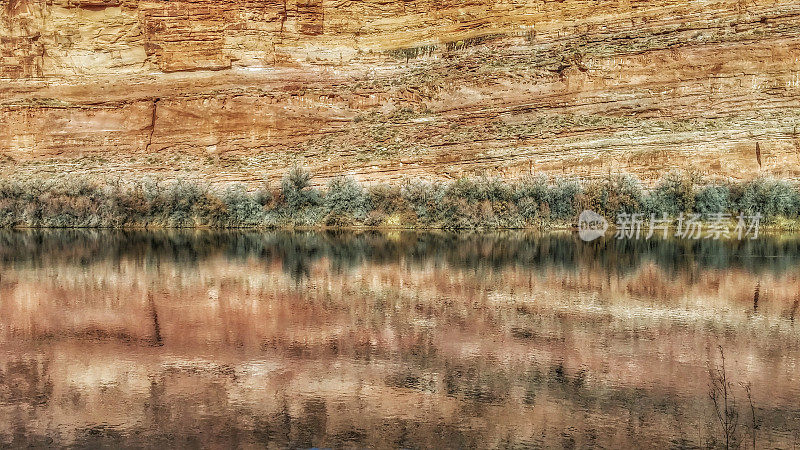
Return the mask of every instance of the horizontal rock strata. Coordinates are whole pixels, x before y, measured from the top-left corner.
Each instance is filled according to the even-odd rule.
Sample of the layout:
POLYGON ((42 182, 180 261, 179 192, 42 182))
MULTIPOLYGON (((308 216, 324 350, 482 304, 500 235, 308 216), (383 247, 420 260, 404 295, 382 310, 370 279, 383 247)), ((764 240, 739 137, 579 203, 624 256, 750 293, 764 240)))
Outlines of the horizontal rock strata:
POLYGON ((762 173, 797 180, 800 171, 800 1, 535 1, 521 0, 421 1, 401 2, 310 0, 139 1, 135 0, 0 0, 0 175, 69 172, 108 176, 154 175, 193 177, 215 182, 238 181, 253 182, 278 177, 294 164, 305 164, 317 174, 317 181, 348 173, 365 182, 391 181, 420 176, 448 178, 477 174, 515 176, 534 172, 560 176, 596 177, 615 172, 632 172, 649 181, 672 169, 689 169, 714 177, 748 179, 762 173), (761 145, 761 163, 756 159, 755 144, 761 145))

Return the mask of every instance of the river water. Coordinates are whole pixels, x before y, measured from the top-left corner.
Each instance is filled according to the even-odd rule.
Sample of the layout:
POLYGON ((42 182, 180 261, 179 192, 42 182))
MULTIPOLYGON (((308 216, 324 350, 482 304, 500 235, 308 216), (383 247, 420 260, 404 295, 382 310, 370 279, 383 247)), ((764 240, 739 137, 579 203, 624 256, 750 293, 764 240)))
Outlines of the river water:
POLYGON ((401 447, 684 448, 725 446, 724 417, 729 419, 728 445, 793 448, 800 443, 800 236, 774 236, 744 241, 682 240, 620 241, 611 238, 585 243, 572 233, 539 234, 515 232, 463 234, 396 232, 236 232, 0 231, 0 446, 247 447, 401 447), (728 417, 721 395, 715 408, 710 394, 724 368, 728 389, 728 417))

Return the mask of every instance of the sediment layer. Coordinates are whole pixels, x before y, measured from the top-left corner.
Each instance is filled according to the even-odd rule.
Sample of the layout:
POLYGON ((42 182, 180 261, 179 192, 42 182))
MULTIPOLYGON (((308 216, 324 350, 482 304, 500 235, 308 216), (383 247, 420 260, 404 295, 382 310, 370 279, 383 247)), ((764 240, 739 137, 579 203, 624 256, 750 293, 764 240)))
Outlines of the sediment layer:
POLYGON ((800 1, 544 1, 394 2, 306 0, 255 1, 1 0, 0 5, 0 156, 2 173, 60 173, 66 171, 116 177, 156 174, 197 178, 216 183, 230 181, 254 182, 281 174, 294 163, 311 167, 322 184, 331 176, 348 173, 367 183, 419 176, 445 178, 479 174, 511 176, 533 172, 584 177, 631 171, 647 181, 672 168, 690 168, 710 176, 749 179, 760 173, 794 179, 800 178, 800 56, 800 1))

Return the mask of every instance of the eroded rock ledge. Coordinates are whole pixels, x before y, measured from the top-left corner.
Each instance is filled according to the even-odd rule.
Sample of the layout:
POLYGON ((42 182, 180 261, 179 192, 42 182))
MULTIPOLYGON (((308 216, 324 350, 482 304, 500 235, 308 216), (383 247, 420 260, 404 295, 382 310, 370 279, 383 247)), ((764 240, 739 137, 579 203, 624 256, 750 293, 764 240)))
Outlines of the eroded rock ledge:
POLYGON ((800 178, 800 1, 533 1, 405 2, 293 0, 256 1, 0 0, 0 158, 3 174, 73 172, 126 177, 146 173, 199 178, 213 182, 258 180, 281 173, 297 162, 314 169, 319 181, 344 172, 366 182, 417 176, 450 177, 480 173, 510 176, 532 172, 590 177, 623 171, 633 172, 648 181, 673 168, 688 168, 713 176, 747 179, 761 173, 795 179, 800 178), (755 142, 761 143, 761 165, 755 155, 755 142))

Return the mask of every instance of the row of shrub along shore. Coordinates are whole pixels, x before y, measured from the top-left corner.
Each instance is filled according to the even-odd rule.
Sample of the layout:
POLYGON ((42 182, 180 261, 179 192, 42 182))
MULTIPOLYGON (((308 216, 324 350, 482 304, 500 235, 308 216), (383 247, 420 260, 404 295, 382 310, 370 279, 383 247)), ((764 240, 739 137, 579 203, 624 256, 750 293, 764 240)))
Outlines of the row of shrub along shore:
POLYGON ((648 218, 653 214, 674 217, 684 214, 700 214, 704 218, 723 213, 733 216, 761 214, 765 225, 780 229, 796 229, 800 219, 800 188, 792 182, 762 177, 746 182, 708 181, 690 173, 671 172, 648 190, 634 175, 622 174, 583 182, 537 176, 509 179, 477 177, 448 181, 409 180, 397 185, 376 184, 364 187, 348 176, 332 179, 324 190, 311 187, 311 173, 301 168, 292 168, 274 188, 265 182, 255 192, 240 184, 217 188, 184 180, 168 181, 144 180, 136 183, 104 182, 73 176, 48 179, 0 179, 0 227, 105 228, 177 228, 340 227, 479 229, 522 228, 556 228, 573 226, 581 210, 588 209, 603 215, 613 224, 617 215, 639 213, 648 218))

